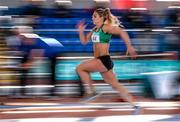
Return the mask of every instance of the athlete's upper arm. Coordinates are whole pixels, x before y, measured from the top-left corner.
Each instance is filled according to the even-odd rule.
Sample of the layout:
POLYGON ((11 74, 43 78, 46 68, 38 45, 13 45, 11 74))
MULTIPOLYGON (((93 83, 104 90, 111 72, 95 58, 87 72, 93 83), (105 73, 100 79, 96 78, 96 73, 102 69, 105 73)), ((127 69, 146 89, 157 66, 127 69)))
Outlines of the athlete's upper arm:
POLYGON ((116 35, 122 34, 120 33, 124 32, 123 29, 118 26, 110 26, 108 29, 108 33, 116 35))

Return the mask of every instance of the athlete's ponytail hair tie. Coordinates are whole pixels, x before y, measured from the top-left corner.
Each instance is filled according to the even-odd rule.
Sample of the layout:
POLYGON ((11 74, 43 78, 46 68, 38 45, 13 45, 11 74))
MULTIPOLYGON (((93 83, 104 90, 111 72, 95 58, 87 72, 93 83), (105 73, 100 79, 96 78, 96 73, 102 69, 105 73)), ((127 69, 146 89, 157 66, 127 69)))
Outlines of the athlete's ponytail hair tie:
POLYGON ((111 12, 109 8, 105 8, 104 11, 104 16, 105 20, 110 18, 111 12))

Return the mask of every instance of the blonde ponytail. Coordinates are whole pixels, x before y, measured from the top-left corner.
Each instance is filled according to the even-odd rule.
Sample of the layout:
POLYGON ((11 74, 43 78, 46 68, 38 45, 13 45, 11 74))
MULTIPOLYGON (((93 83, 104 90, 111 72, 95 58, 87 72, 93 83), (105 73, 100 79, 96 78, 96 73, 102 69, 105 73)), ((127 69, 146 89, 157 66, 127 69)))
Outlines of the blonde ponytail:
POLYGON ((121 24, 117 17, 112 14, 109 8, 105 8, 104 13, 105 22, 106 24, 110 24, 114 26, 120 26, 121 24))
POLYGON ((114 16, 111 12, 109 8, 104 8, 106 9, 100 8, 96 9, 95 12, 97 12, 101 18, 103 15, 104 19, 104 23, 106 24, 110 24, 114 26, 119 26, 123 27, 121 24, 121 23, 116 16, 114 16))

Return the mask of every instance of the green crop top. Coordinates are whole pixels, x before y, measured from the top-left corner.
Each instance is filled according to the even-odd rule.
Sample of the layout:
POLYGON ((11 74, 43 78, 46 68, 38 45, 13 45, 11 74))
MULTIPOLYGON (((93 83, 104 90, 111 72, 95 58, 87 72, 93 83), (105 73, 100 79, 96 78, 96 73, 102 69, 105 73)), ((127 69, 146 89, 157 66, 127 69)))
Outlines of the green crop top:
POLYGON ((97 42, 102 43, 109 43, 110 40, 112 35, 107 33, 104 33, 102 29, 103 25, 102 25, 96 33, 95 29, 93 29, 93 32, 91 38, 93 43, 99 43, 97 42))

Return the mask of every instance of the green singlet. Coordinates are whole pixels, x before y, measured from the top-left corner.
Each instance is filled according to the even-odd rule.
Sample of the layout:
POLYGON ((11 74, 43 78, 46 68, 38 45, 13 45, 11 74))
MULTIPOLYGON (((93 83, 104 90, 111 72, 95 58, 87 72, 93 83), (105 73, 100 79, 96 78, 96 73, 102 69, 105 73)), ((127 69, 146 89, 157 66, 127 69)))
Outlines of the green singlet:
POLYGON ((93 29, 93 32, 91 38, 93 43, 109 43, 110 40, 112 35, 108 33, 104 33, 102 29, 102 28, 104 24, 97 30, 99 31, 94 31, 97 29, 93 29))

